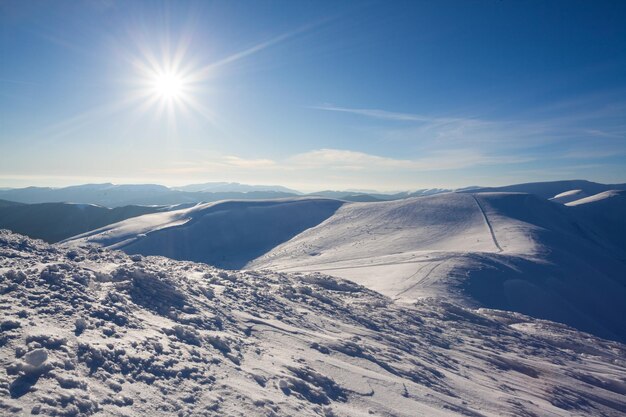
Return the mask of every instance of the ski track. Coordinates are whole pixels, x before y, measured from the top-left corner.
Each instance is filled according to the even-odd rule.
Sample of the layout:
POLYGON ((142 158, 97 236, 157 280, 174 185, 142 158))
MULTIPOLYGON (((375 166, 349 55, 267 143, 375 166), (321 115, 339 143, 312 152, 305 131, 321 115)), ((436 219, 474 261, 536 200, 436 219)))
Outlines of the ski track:
MULTIPOLYGON (((434 263, 434 266, 423 276, 416 282, 400 292, 395 295, 394 300, 400 299, 402 295, 414 289, 427 283, 430 276, 439 266, 448 262, 449 258, 442 262, 434 263)), ((420 272, 422 268, 421 268, 408 278, 407 281, 411 280, 414 277, 420 272)))

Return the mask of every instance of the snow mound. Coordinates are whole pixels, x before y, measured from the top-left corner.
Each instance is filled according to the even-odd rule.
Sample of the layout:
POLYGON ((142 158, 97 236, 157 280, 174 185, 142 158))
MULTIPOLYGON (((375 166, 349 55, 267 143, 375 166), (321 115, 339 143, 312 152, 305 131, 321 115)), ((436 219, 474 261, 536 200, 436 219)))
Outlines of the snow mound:
POLYGON ((204 264, 126 254, 93 247, 87 249, 53 246, 0 230, 0 329, 0 414, 66 416, 172 416, 359 416, 372 415, 415 416, 586 415, 619 416, 626 407, 626 346, 591 336, 561 325, 505 311, 474 310, 446 302, 428 300, 404 306, 353 283, 325 275, 222 271, 204 264))

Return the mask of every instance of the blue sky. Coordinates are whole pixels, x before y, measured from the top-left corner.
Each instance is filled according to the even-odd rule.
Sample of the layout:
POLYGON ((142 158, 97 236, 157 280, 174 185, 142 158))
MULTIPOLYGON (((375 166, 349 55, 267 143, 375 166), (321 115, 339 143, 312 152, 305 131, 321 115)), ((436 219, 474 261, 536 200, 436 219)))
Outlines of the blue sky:
POLYGON ((0 186, 50 185, 55 186, 91 182, 183 184, 212 181, 279 184, 303 190, 332 189, 397 190, 581 178, 604 182, 626 182, 626 3, 621 1, 359 1, 133 2, 109 0, 55 1, 0 1, 0 186))

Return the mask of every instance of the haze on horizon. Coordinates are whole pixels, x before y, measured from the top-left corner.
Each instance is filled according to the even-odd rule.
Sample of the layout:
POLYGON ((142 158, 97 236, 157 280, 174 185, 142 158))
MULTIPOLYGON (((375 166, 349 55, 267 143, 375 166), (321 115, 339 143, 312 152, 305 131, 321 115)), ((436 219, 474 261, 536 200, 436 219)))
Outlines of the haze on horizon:
POLYGON ((79 2, 0 1, 0 187, 59 186, 90 182, 183 184, 219 181, 281 185, 303 191, 327 189, 373 189, 383 191, 437 187, 489 186, 532 181, 582 178, 605 183, 626 182, 626 3, 616 1, 434 2, 186 2, 88 0, 79 2))

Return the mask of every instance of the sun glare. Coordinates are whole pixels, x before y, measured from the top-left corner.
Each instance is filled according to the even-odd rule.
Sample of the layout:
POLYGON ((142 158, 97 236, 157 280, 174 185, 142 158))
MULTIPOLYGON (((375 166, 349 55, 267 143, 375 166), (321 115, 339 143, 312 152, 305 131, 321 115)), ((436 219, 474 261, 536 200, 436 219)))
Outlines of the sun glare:
POLYGON ((159 48, 155 50, 139 43, 138 50, 128 54, 135 71, 135 75, 131 82, 135 88, 130 91, 129 101, 138 105, 136 109, 138 115, 153 111, 157 118, 163 119, 171 126, 175 127, 177 118, 198 115, 206 119, 211 123, 215 123, 214 113, 201 102, 206 99, 207 86, 206 82, 211 74, 208 66, 199 66, 197 61, 186 58, 187 46, 188 42, 182 39, 177 47, 173 48, 166 42, 159 48))
POLYGON ((183 93, 184 87, 184 81, 182 77, 174 73, 165 73, 163 74, 157 74, 154 78, 153 86, 155 94, 164 99, 168 100, 180 98, 183 93))

